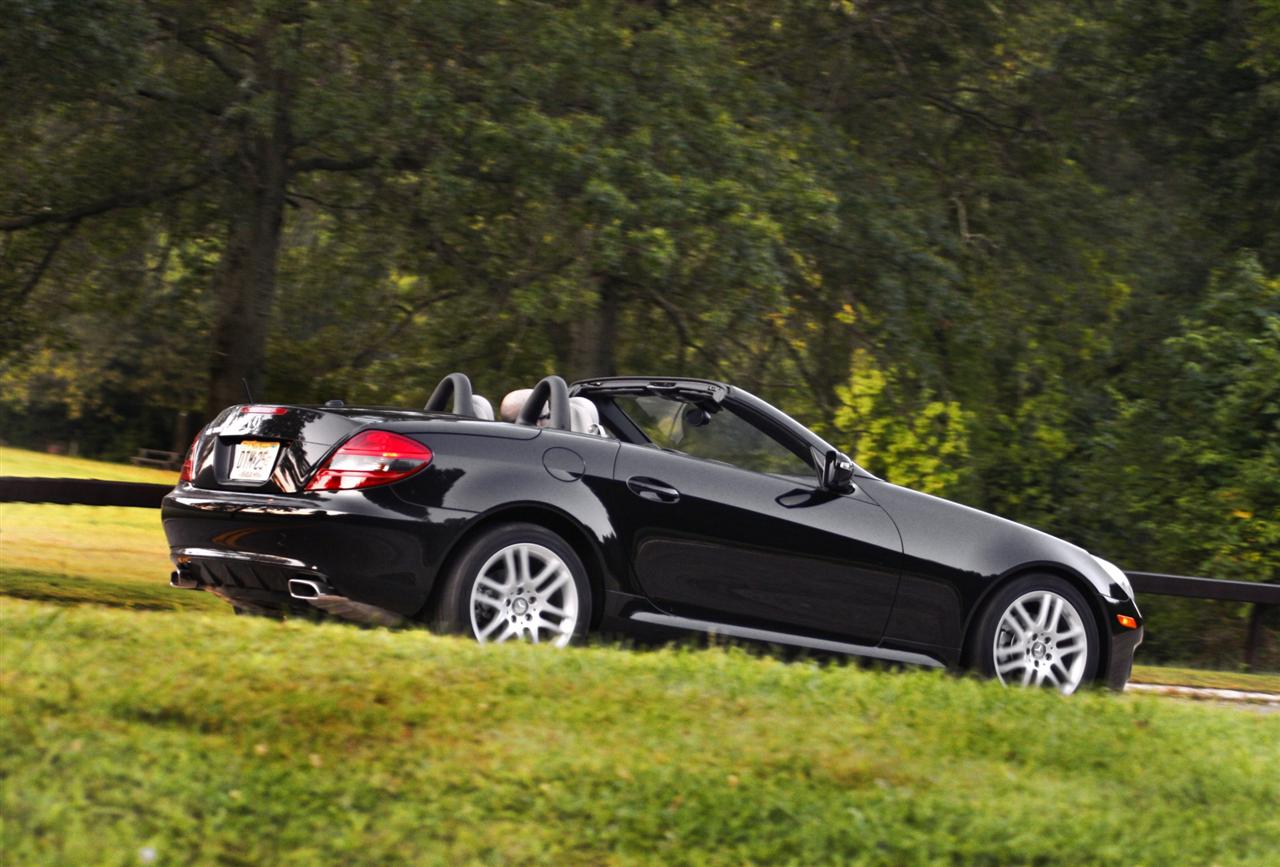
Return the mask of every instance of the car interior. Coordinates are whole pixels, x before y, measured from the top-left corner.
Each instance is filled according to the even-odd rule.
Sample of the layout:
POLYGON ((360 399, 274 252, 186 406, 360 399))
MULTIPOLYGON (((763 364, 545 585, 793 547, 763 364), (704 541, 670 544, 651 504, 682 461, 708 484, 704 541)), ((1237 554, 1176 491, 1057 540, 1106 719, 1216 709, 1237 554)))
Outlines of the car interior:
POLYGON ((799 480, 812 475, 813 466, 759 429, 728 412, 725 419, 712 424, 717 406, 681 400, 671 395, 621 395, 604 405, 608 419, 602 419, 601 407, 584 395, 570 397, 567 384, 560 376, 547 376, 532 388, 513 389, 502 398, 496 418, 489 400, 473 393, 469 379, 463 373, 452 373, 441 381, 424 408, 482 419, 566 430, 584 434, 646 444, 664 450, 799 480))
POLYGON ((521 424, 532 424, 540 427, 553 426, 580 433, 611 438, 615 437, 601 422, 599 411, 591 400, 582 396, 568 397, 567 384, 559 377, 547 377, 534 388, 522 388, 511 391, 501 400, 496 417, 490 400, 474 393, 469 379, 465 374, 454 372, 441 380, 423 408, 428 411, 451 412, 456 415, 521 424), (552 424, 556 404, 567 406, 568 413, 567 424, 552 424))

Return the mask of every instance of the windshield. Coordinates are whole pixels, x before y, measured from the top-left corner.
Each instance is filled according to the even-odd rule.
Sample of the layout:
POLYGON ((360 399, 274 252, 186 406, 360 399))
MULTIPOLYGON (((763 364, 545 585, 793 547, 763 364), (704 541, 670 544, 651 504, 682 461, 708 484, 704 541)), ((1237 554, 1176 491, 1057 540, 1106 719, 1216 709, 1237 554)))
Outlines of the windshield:
POLYGON ((617 396, 613 401, 644 433, 655 445, 700 458, 719 461, 757 472, 795 476, 811 476, 814 471, 808 463, 776 439, 729 409, 708 404, 705 408, 679 398, 659 395, 617 396))

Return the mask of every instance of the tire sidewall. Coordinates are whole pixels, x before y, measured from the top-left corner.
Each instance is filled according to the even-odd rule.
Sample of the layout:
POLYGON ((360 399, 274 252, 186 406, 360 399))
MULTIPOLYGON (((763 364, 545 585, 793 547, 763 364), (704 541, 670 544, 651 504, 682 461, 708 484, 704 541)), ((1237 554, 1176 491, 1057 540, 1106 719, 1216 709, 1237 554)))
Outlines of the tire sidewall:
POLYGON ((1058 594, 1070 602, 1080 615, 1088 642, 1084 674, 1076 690, 1086 688, 1097 680, 1101 656, 1101 641, 1095 613, 1087 598, 1071 583, 1055 575, 1034 574, 1019 577, 998 590, 987 604, 974 636, 974 644, 971 648, 971 658, 976 669, 985 676, 997 679, 993 645, 1000 620, 1010 605, 1021 596, 1039 591, 1048 591, 1058 594))
POLYGON ((578 595, 579 613, 570 643, 578 643, 587 633, 591 620, 593 599, 585 567, 575 550, 561 536, 546 528, 532 523, 509 523, 496 526, 483 532, 468 543, 450 565, 434 622, 439 630, 475 638, 471 618, 472 590, 482 568, 494 554, 513 544, 526 543, 541 545, 556 554, 568 567, 578 595))

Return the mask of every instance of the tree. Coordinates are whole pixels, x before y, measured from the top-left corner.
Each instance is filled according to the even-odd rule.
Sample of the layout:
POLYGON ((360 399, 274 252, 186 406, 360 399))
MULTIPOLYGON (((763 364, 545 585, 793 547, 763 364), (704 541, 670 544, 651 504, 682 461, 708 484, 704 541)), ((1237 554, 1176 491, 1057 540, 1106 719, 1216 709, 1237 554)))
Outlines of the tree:
POLYGON ((446 64, 463 51, 450 39, 471 23, 464 7, 368 12, 344 5, 297 2, 202 5, 162 1, 79 4, 47 0, 19 5, 6 19, 6 69, 15 71, 0 136, 20 156, 9 165, 0 207, 0 230, 10 236, 5 294, 13 314, 39 306, 32 300, 41 286, 84 267, 84 261, 61 263, 59 258, 74 237, 86 247, 139 244, 162 233, 181 243, 202 243, 218 260, 210 281, 212 315, 206 408, 211 412, 243 396, 242 379, 260 387, 287 206, 310 196, 316 174, 421 165, 431 155, 427 127, 449 111, 424 112, 436 94, 422 48, 443 44, 435 60, 446 64))

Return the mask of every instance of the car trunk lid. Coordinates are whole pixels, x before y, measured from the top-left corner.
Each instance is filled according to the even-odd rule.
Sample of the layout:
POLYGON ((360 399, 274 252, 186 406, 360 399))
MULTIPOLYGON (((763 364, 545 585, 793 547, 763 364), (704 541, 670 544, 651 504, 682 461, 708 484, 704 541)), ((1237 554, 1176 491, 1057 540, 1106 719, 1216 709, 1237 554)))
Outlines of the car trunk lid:
POLYGON ((352 407, 319 407, 253 404, 230 406, 205 428, 195 444, 192 484, 199 488, 266 493, 291 493, 301 490, 316 467, 335 446, 362 428, 408 421, 424 421, 439 417, 436 413, 378 408, 352 407))

